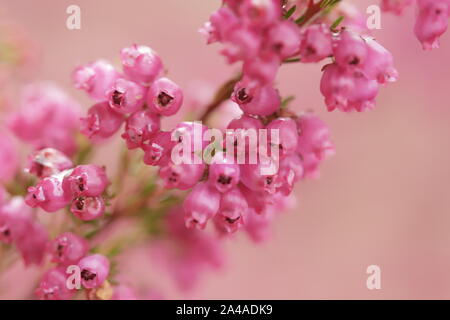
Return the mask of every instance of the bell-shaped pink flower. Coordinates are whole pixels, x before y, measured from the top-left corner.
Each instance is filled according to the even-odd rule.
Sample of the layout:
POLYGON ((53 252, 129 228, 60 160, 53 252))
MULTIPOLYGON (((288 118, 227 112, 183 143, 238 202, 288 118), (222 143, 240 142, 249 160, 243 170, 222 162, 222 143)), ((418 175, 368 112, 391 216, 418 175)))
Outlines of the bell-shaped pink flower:
POLYGON ((372 38, 370 37, 363 37, 367 45, 368 53, 367 58, 365 62, 362 67, 362 71, 367 78, 371 80, 377 80, 381 84, 388 82, 395 82, 398 78, 398 73, 394 66, 392 54, 386 49, 372 38))
POLYGON ((73 167, 73 162, 63 153, 53 148, 46 148, 33 152, 28 158, 28 165, 25 169, 25 171, 39 178, 43 178, 51 176, 73 167))
POLYGON ((83 196, 79 196, 73 200, 70 210, 76 217, 83 221, 90 221, 101 218, 104 214, 105 210, 105 203, 103 197, 99 196, 91 197, 83 196))
MULTIPOLYGON (((191 188, 197 184, 202 177, 204 173, 205 169, 205 164, 199 161, 199 164, 191 163, 183 163, 176 165, 174 163, 170 162, 166 165, 160 168, 159 173, 160 178, 163 179, 165 188, 169 189, 176 188, 182 190, 186 190, 191 188)), ((195 158, 197 156, 194 154, 195 158)))
POLYGON ((83 238, 73 233, 69 232, 64 232, 66 233, 61 234, 49 243, 49 252, 52 258, 52 262, 53 262, 65 265, 76 264, 79 260, 85 256, 88 250, 88 245, 87 241, 83 238))
POLYGON ((302 33, 300 48, 300 55, 302 63, 311 63, 318 62, 332 55, 332 38, 331 33, 328 26, 324 24, 314 24, 307 27, 302 33))
POLYGON ((448 27, 448 23, 450 12, 450 2, 447 0, 417 0, 418 13, 414 30, 416 36, 425 50, 429 50, 439 48, 439 39, 446 31, 448 27))
POLYGON ((209 183, 205 182, 197 184, 192 190, 185 200, 184 199, 183 207, 185 215, 185 221, 186 227, 190 228, 195 227, 201 229, 205 228, 206 224, 218 211, 220 206, 221 194, 216 188, 209 183))
POLYGON ((147 104, 150 110, 155 113, 159 114, 163 116, 170 116, 176 114, 180 108, 183 102, 183 92, 179 86, 169 79, 164 77, 158 79, 150 86, 147 97, 147 104))
POLYGON ((98 60, 96 61, 84 66, 80 66, 75 69, 72 74, 72 78, 75 88, 86 91, 92 99, 99 102, 107 100, 107 94, 113 86, 115 82, 119 77, 119 74, 111 64, 103 60, 98 60))
POLYGON ((152 137, 148 143, 143 146, 145 154, 143 159, 145 164, 153 166, 164 166, 170 161, 171 157, 171 151, 176 142, 171 140, 171 132, 161 131, 157 133, 152 137))
POLYGON ((150 85, 158 76, 163 70, 163 64, 158 54, 149 47, 140 45, 131 45, 133 46, 122 49, 120 55, 124 73, 132 80, 146 86, 150 85))
POLYGON ((62 185, 62 177, 50 176, 51 177, 46 177, 39 181, 36 186, 32 186, 28 188, 28 193, 24 201, 32 208, 39 207, 48 212, 54 212, 64 208, 67 204, 68 205, 71 199, 71 192, 65 192, 62 185))
MULTIPOLYGON (((297 126, 294 120, 287 118, 277 118, 269 123, 266 128, 269 132, 269 137, 271 137, 270 130, 278 130, 278 137, 279 141, 277 141, 279 148, 280 156, 283 157, 293 154, 296 151, 298 142, 298 133, 297 126)), ((270 141, 272 143, 276 142, 270 141)))
POLYGON ((243 67, 243 73, 245 76, 246 81, 249 85, 249 87, 258 87, 272 85, 275 80, 278 71, 281 63, 280 57, 275 54, 271 53, 269 54, 263 54, 256 57, 252 59, 248 59, 244 62, 243 67))
POLYGON ((284 196, 290 195, 292 191, 296 182, 303 178, 304 173, 303 166, 300 156, 297 154, 293 154, 281 160, 279 172, 277 178, 278 182, 282 186, 280 186, 279 190, 284 196))
POLYGON ((238 104, 245 114, 255 115, 262 116, 267 116, 274 113, 279 109, 280 105, 280 99, 278 91, 270 85, 264 87, 253 89, 249 89, 244 82, 240 82, 235 85, 234 91, 232 95, 232 100, 238 104))
POLYGON ((100 196, 105 190, 109 183, 109 181, 106 175, 105 168, 92 164, 87 165, 80 165, 75 168, 70 174, 64 177, 62 185, 65 193, 69 195, 78 196, 82 196, 93 197, 100 196))
POLYGON ((146 96, 146 91, 144 87, 132 81, 122 78, 118 78, 115 82, 112 88, 108 93, 108 99, 110 107, 115 111, 122 114, 127 114, 135 112, 141 110, 144 104, 146 96))
POLYGON ((278 55, 281 59, 285 59, 293 56, 299 51, 300 45, 300 30, 297 24, 291 21, 286 20, 275 25, 270 28, 267 35, 268 41, 267 45, 270 50, 274 53, 278 55))
POLYGON ((214 218, 215 225, 221 232, 230 233, 234 233, 245 224, 245 218, 247 214, 248 209, 248 205, 246 199, 238 188, 234 188, 229 191, 223 194, 221 199, 219 212, 214 218))
POLYGON ((131 114, 126 121, 125 131, 121 137, 126 141, 128 149, 133 149, 143 147, 144 143, 154 136, 159 132, 160 128, 160 118, 155 114, 147 110, 144 110, 131 114))
POLYGON ((75 292, 67 288, 67 275, 65 272, 64 268, 58 267, 57 268, 53 268, 46 271, 41 280, 38 287, 35 292, 37 297, 42 300, 70 300, 73 296, 75 292))
POLYGON ((368 49, 366 43, 361 36, 344 28, 334 40, 333 48, 333 52, 335 60, 337 64, 344 68, 360 68, 365 62, 367 58, 368 53, 368 49))
POLYGON ((112 110, 109 106, 108 102, 103 102, 95 105, 90 108, 88 112, 87 116, 81 119, 81 132, 90 138, 94 140, 99 140, 108 138, 115 134, 119 130, 121 126, 124 121, 124 116, 112 110))
POLYGON ((220 51, 225 57, 230 64, 234 63, 238 61, 246 61, 255 58, 258 54, 261 44, 261 37, 257 33, 250 29, 240 25, 235 27, 227 33, 224 42, 224 48, 220 51))
POLYGON ((239 166, 234 159, 227 157, 225 154, 219 153, 213 157, 212 162, 209 167, 209 180, 211 184, 215 186, 217 190, 223 193, 227 192, 234 188, 239 182, 240 176, 240 170, 239 166))
POLYGON ((107 257, 99 254, 94 254, 85 257, 79 261, 78 265, 81 271, 81 281, 83 286, 88 289, 96 288, 102 285, 107 278, 109 274, 110 267, 110 263, 107 257))

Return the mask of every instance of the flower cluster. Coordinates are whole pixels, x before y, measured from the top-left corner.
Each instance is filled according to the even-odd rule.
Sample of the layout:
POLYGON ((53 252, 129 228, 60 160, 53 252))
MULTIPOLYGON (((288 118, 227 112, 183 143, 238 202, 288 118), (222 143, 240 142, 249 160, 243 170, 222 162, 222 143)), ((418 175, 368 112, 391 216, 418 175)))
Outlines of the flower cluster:
POLYGON ((48 148, 35 152, 30 156, 28 168, 26 170, 40 179, 37 185, 28 188, 28 193, 25 200, 28 205, 33 208, 38 207, 48 212, 54 212, 62 209, 70 204, 70 210, 75 216, 84 221, 88 221, 100 218, 105 213, 105 203, 103 195, 109 182, 104 168, 96 165, 81 165, 74 167, 71 160, 62 153, 54 149, 48 148))
MULTIPOLYGON (((440 46, 439 39, 446 31, 448 27, 448 21, 450 17, 450 0, 416 0, 417 12, 416 22, 414 28, 414 32, 418 40, 421 42, 424 49, 429 50, 437 48, 440 46)), ((413 4, 413 0, 382 0, 382 9, 387 12, 392 12, 398 15, 402 14, 405 8, 413 4)))

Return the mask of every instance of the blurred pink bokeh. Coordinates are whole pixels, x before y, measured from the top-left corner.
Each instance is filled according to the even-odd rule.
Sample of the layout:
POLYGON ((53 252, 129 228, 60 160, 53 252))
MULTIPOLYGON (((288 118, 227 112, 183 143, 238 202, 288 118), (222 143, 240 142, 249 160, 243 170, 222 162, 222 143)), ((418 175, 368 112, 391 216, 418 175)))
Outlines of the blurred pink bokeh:
MULTIPOLYGON (((411 7, 403 17, 382 14, 382 30, 374 30, 375 37, 393 53, 401 77, 398 82, 381 90, 376 110, 360 114, 327 113, 319 90, 320 66, 297 64, 282 67, 278 82, 282 95, 296 95, 295 105, 297 110, 312 109, 330 125, 337 153, 323 164, 321 179, 301 183, 297 190, 298 200, 297 206, 274 221, 272 238, 264 244, 254 244, 242 234, 226 242, 227 266, 218 273, 208 274, 189 298, 217 299, 343 299, 348 298, 363 299, 450 299, 450 124, 450 61, 450 31, 442 39, 441 49, 425 53, 413 35, 414 11, 411 7), (366 268, 373 264, 381 267, 381 290, 368 290, 366 286, 366 268)), ((237 66, 229 67, 218 53, 219 46, 206 46, 197 29, 220 4, 220 0, 137 0, 121 1, 99 0, 40 0, 38 4, 23 0, 0 0, 2 14, 23 27, 40 47, 43 62, 33 80, 51 80, 62 86, 87 108, 91 101, 71 87, 70 74, 74 66, 102 57, 118 64, 119 48, 135 43, 147 44, 159 52, 171 77, 184 88, 200 91, 217 87, 237 70, 237 66), (72 4, 80 5, 82 18, 81 30, 66 29, 66 8, 72 4)), ((160 268, 154 267, 150 258, 136 257, 126 267, 132 281, 154 283, 167 298, 183 298, 187 295, 176 291, 160 268)), ((0 298, 23 298, 23 292, 13 286, 32 277, 33 269, 23 276, 23 270, 13 270, 0 281, 0 298)), ((378 1, 358 0, 357 4, 365 13, 365 7, 378 1)), ((115 148, 115 144, 108 144, 101 149, 115 148)), ((198 92, 185 92, 195 97, 198 92)))

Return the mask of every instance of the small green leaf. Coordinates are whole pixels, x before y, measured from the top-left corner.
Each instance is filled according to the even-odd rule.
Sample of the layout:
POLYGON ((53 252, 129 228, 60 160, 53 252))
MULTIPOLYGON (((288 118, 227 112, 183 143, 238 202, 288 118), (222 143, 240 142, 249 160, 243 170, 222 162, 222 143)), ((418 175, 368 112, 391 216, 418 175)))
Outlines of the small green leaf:
POLYGON ((292 6, 286 13, 285 12, 284 19, 288 19, 293 15, 296 10, 296 5, 292 6))
POLYGON ((340 16, 339 18, 334 21, 330 28, 332 31, 336 30, 336 29, 339 25, 344 19, 344 16, 340 16))

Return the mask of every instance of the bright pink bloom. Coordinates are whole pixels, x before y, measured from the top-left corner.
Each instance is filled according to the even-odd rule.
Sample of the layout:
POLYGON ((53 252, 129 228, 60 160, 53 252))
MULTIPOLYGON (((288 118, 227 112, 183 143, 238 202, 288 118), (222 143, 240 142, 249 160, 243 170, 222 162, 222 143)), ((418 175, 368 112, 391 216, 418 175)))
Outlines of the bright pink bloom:
POLYGON ((272 52, 278 55, 281 59, 285 59, 291 57, 297 53, 300 47, 300 30, 297 24, 291 21, 283 21, 273 26, 269 31, 267 36, 268 40, 267 46, 272 52))
POLYGON ((270 124, 266 127, 268 131, 269 137, 271 137, 270 132, 272 130, 278 130, 279 141, 276 142, 279 143, 279 148, 280 156, 283 157, 293 154, 297 150, 298 136, 297 126, 295 121, 289 118, 278 118, 268 123, 270 124))
POLYGON ((100 196, 105 190, 109 183, 109 181, 106 175, 105 168, 92 164, 87 165, 80 165, 75 168, 68 176, 64 177, 63 184, 63 188, 65 193, 69 195, 78 196, 84 196, 93 197, 100 196))
POLYGON ((240 175, 240 169, 238 164, 234 160, 229 158, 225 155, 220 153, 214 156, 213 161, 209 167, 209 180, 211 184, 215 186, 217 190, 223 193, 231 190, 238 184, 240 175))
POLYGON ((229 191, 223 194, 221 199, 219 213, 214 217, 215 226, 221 231, 227 233, 232 233, 236 231, 245 224, 245 217, 247 213, 248 209, 248 205, 246 199, 238 188, 234 188, 229 191))
POLYGON ((393 57, 391 53, 372 38, 370 37, 364 37, 367 47, 368 52, 366 61, 362 67, 362 70, 366 77, 371 80, 377 80, 381 84, 388 82, 395 82, 398 78, 398 73, 394 66, 393 61, 393 57))
POLYGON ((81 132, 90 138, 94 140, 99 140, 108 138, 115 134, 119 130, 121 126, 124 121, 124 116, 112 110, 109 106, 108 102, 103 102, 95 105, 90 108, 88 112, 87 116, 81 119, 81 132))
POLYGON ((5 133, 6 132, 0 131, 0 151, 1 149, 0 156, 0 182, 6 183, 10 181, 15 175, 17 171, 19 163, 18 153, 16 147, 13 142, 10 136, 5 133))
POLYGON ((202 182, 203 183, 198 183, 184 201, 183 206, 185 214, 185 221, 186 227, 190 228, 194 227, 202 229, 206 226, 207 221, 213 217, 218 212, 220 205, 221 194, 210 183, 202 182))
POLYGON ((82 285, 86 288, 89 289, 95 288, 101 286, 109 275, 110 264, 109 260, 104 256, 99 254, 89 255, 90 256, 85 257, 79 261, 78 265, 81 270, 82 285))
POLYGON ((244 113, 253 115, 266 116, 272 114, 279 109, 280 105, 280 99, 278 91, 269 85, 264 87, 253 89, 249 89, 244 82, 238 82, 235 87, 232 97, 232 100, 238 104, 244 113))
POLYGON ((305 177, 318 177, 318 165, 328 156, 334 154, 335 150, 330 138, 330 132, 328 127, 322 120, 312 113, 307 113, 300 116, 297 121, 299 131, 298 152, 301 156, 305 177))
POLYGON ((231 9, 227 6, 223 6, 218 10, 211 15, 209 20, 203 27, 200 32, 205 35, 207 40, 207 45, 218 41, 222 41, 226 37, 227 33, 239 24, 239 19, 231 9))
POLYGON ((281 186, 279 190, 282 194, 286 196, 290 194, 294 188, 294 184, 302 178, 304 174, 303 165, 300 156, 297 154, 293 154, 281 160, 279 172, 277 178, 278 184, 279 182, 281 186))
POLYGON ((281 63, 280 57, 271 53, 267 54, 261 55, 252 59, 246 60, 243 65, 243 72, 245 76, 246 82, 249 87, 258 87, 263 86, 270 85, 274 82, 279 68, 281 63))
POLYGON ((120 78, 115 81, 115 82, 112 88, 108 93, 109 106, 115 111, 122 114, 126 114, 136 112, 142 109, 145 100, 146 94, 144 87, 132 81, 120 78))
POLYGON ((439 48, 439 39, 447 30, 450 11, 450 0, 417 0, 418 14, 414 30, 416 36, 425 50, 429 50, 439 48))
POLYGON ((69 232, 64 232, 66 233, 61 234, 49 243, 49 251, 52 257, 52 261, 57 263, 66 265, 75 264, 83 257, 85 256, 88 250, 88 245, 87 241, 83 238, 73 233, 69 232))
POLYGON ((51 148, 46 148, 33 152, 28 158, 28 165, 25 170, 29 173, 34 175, 39 178, 48 177, 52 175, 57 174, 65 170, 74 167, 71 159, 61 152, 55 149, 51 148))
POLYGON ((263 128, 264 127, 260 120, 251 116, 245 115, 240 116, 242 117, 233 120, 228 124, 227 129, 251 129, 258 130, 263 128))
POLYGON ((397 15, 401 15, 406 7, 410 6, 413 2, 413 0, 382 0, 381 7, 383 11, 388 12, 392 12, 396 14, 397 15))
POLYGON ((125 131, 122 135, 122 138, 126 141, 128 149, 133 149, 143 147, 143 144, 149 140, 159 132, 160 128, 160 118, 153 113, 147 110, 142 110, 144 111, 139 111, 130 115, 126 121, 125 131))
POLYGON ((344 68, 360 68, 366 61, 368 53, 368 49, 366 43, 361 36, 344 28, 334 40, 333 49, 333 53, 337 64, 344 68))
POLYGON ((266 174, 263 170, 264 167, 270 167, 271 163, 266 163, 266 161, 260 161, 256 164, 245 164, 240 166, 241 178, 241 182, 249 189, 256 192, 264 192, 270 194, 276 193, 280 186, 278 183, 278 173, 273 171, 266 174))
POLYGON ((75 216, 81 220, 86 221, 91 221, 100 218, 104 215, 105 209, 105 204, 104 200, 101 196, 91 197, 81 196, 74 199, 70 208, 70 210, 75 216))
POLYGON ((33 221, 32 213, 32 209, 26 205, 22 197, 14 197, 8 201, 0 206, 0 241, 9 244, 27 235, 28 230, 33 221))
POLYGON ((42 278, 38 288, 36 289, 35 293, 39 299, 44 300, 68 300, 72 298, 74 291, 67 288, 67 276, 63 268, 53 268, 46 271, 46 272, 42 278))
POLYGON ((238 61, 244 61, 255 58, 258 54, 260 48, 261 42, 261 38, 258 34, 251 30, 242 26, 235 27, 227 33, 224 44, 224 48, 221 50, 221 54, 225 56, 227 60, 230 64, 234 63, 238 61))
POLYGON ((51 177, 46 177, 40 180, 36 186, 32 186, 28 188, 28 193, 24 201, 32 208, 39 207, 48 212, 54 212, 64 208, 71 200, 71 193, 64 191, 62 185, 62 177, 50 176, 51 177))
POLYGON ((140 84, 148 86, 154 81, 163 70, 163 64, 158 54, 149 47, 140 45, 131 45, 133 46, 122 49, 120 55, 124 73, 132 80, 140 83, 140 84))
POLYGON ((85 66, 80 66, 75 69, 72 74, 72 78, 75 88, 86 91, 92 99, 99 102, 107 100, 107 93, 113 86, 113 85, 120 75, 111 64, 103 60, 98 60, 85 66))
POLYGON ((144 158, 144 163, 148 165, 155 166, 161 166, 165 165, 170 161, 171 157, 171 151, 176 142, 171 140, 171 132, 160 131, 147 143, 149 144, 145 144, 143 148, 145 153, 144 158))
POLYGON ((170 189, 175 188, 183 190, 186 190, 191 188, 197 184, 202 177, 204 173, 205 169, 205 164, 201 162, 200 164, 183 163, 176 165, 170 162, 168 164, 160 168, 159 173, 160 178, 163 179, 165 188, 170 189))
POLYGON ((171 138, 174 142, 181 143, 185 144, 188 149, 189 143, 191 152, 196 153, 201 152, 208 146, 209 142, 203 140, 204 134, 207 129, 209 128, 199 122, 190 122, 186 121, 178 124, 172 131, 171 138))
POLYGON ((183 93, 180 87, 168 78, 160 78, 154 82, 149 89, 147 97, 147 104, 150 110, 154 112, 163 116, 170 116, 176 114, 180 108, 183 102, 183 93))
POLYGON ((315 24, 308 27, 302 32, 302 36, 300 48, 300 53, 301 61, 305 63, 318 62, 332 55, 332 40, 331 33, 328 26, 324 24, 315 24))

